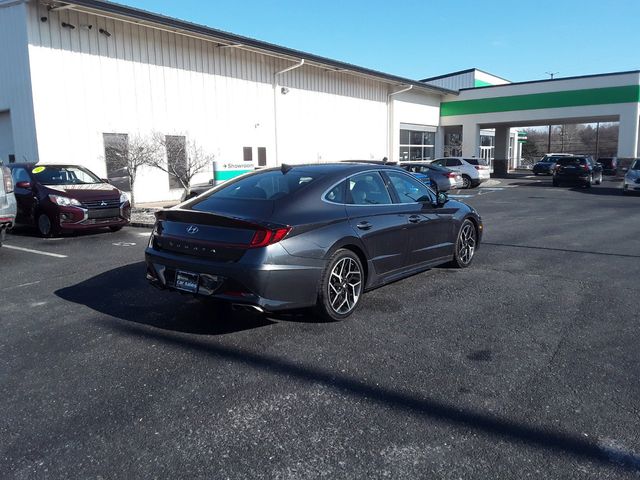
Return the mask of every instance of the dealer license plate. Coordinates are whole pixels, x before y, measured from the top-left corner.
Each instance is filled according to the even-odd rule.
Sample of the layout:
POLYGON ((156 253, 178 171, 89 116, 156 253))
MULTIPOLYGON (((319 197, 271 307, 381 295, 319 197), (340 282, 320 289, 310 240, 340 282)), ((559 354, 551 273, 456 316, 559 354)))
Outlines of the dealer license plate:
POLYGON ((178 270, 176 273, 175 288, 185 291, 193 293, 197 293, 199 280, 199 275, 195 273, 187 272, 178 270))

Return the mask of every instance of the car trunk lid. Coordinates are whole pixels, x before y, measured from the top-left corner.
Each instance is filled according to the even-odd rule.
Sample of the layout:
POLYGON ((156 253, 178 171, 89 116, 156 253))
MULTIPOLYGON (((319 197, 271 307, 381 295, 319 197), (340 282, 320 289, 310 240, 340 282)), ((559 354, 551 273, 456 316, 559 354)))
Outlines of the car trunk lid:
POLYGON ((200 257, 223 262, 236 262, 250 249, 265 247, 281 240, 289 233, 290 227, 244 215, 232 215, 228 213, 208 212, 176 208, 160 211, 156 213, 157 220, 153 235, 153 248, 181 254, 200 257))

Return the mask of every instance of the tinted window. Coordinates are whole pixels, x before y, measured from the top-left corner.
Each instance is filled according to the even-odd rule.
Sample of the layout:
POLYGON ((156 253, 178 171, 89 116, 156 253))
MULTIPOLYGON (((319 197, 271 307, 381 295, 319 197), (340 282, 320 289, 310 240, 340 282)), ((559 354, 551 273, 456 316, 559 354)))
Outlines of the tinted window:
POLYGON ((635 160, 635 161, 631 167, 629 168, 632 170, 640 170, 640 160, 635 160))
POLYGON ((314 181, 317 178, 311 174, 300 171, 294 169, 284 174, 280 170, 264 172, 252 175, 230 183, 221 189, 211 193, 207 198, 226 199, 259 200, 274 200, 285 197, 299 190, 314 181))
POLYGON ((370 172, 354 176, 349 179, 349 203, 359 205, 375 205, 392 204, 391 199, 384 183, 378 172, 370 172))
POLYGON ((334 187, 326 194, 324 198, 328 201, 334 203, 342 204, 346 203, 345 198, 345 187, 346 189, 345 181, 344 181, 334 187))
POLYGON ((445 166, 446 162, 446 159, 440 159, 432 162, 430 163, 440 166, 445 166))
POLYGON ((586 165, 588 161, 584 158, 565 157, 563 158, 558 158, 557 163, 557 164, 562 166, 577 165, 586 165))
POLYGON ((460 160, 458 159, 447 159, 446 162, 446 166, 459 166, 462 164, 460 160))
POLYGON ((464 160, 469 163, 473 165, 482 165, 486 166, 487 164, 487 162, 483 159, 469 158, 465 158, 464 160))
POLYGON ((431 200, 430 191, 424 184, 404 174, 392 172, 386 172, 399 198, 400 203, 404 203, 423 202, 431 200))
POLYGON ((63 185, 86 184, 103 183, 100 179, 89 171, 81 167, 75 166, 36 166, 30 171, 38 183, 45 185, 63 185))

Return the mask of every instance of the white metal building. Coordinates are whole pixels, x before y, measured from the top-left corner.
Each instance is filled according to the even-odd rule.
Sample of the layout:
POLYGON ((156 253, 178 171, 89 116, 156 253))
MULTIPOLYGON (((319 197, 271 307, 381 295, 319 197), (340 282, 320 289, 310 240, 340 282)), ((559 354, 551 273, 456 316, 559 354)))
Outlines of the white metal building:
MULTIPOLYGON (((100 0, 0 0, 0 126, 0 160, 83 164, 104 178, 110 174, 109 142, 126 141, 133 135, 158 134, 178 144, 193 140, 214 157, 220 169, 214 174, 221 180, 258 165, 272 166, 284 163, 324 162, 351 159, 415 160, 433 158, 447 153, 514 161, 518 158, 517 127, 576 121, 620 121, 619 157, 638 157, 638 131, 640 108, 640 71, 514 84, 476 68, 419 81, 403 78, 100 0)), ((176 199, 182 192, 164 171, 148 168, 139 173, 135 194, 138 202, 176 199)), ((205 181, 214 175, 210 169, 194 181, 205 181)))
MULTIPOLYGON (((33 0, 0 0, 0 63, 8 67, 0 70, 0 154, 5 160, 28 161, 83 164, 101 176, 108 175, 104 141, 118 136, 156 132, 179 138, 188 137, 194 139, 222 165, 232 165, 231 170, 242 170, 260 162, 269 165, 349 159, 398 158, 401 151, 422 157, 425 147, 433 158, 435 132, 439 121, 439 106, 443 95, 452 91, 334 61, 102 1, 53 2, 33 0)), ((136 200, 149 201, 180 197, 180 189, 171 190, 167 173, 147 168, 136 182, 136 200)), ((202 176, 210 179, 211 171, 202 176)))

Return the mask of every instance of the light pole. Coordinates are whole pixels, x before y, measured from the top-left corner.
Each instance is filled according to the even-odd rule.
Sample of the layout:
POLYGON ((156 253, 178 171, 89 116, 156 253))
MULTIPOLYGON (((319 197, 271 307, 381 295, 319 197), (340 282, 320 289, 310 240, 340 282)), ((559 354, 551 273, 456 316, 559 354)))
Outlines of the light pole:
POLYGON ((552 80, 554 79, 554 75, 560 72, 544 72, 549 75, 550 75, 550 79, 552 80))

